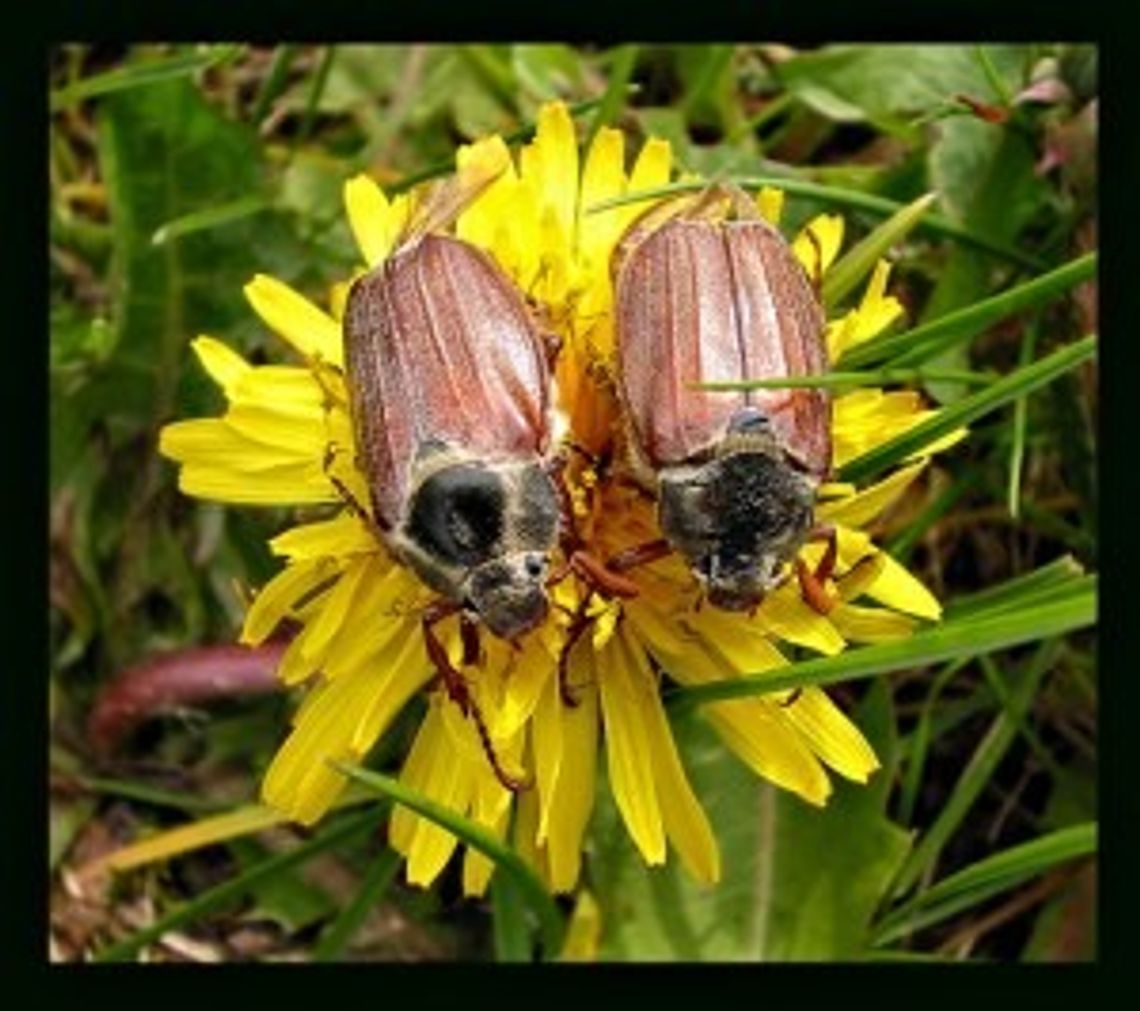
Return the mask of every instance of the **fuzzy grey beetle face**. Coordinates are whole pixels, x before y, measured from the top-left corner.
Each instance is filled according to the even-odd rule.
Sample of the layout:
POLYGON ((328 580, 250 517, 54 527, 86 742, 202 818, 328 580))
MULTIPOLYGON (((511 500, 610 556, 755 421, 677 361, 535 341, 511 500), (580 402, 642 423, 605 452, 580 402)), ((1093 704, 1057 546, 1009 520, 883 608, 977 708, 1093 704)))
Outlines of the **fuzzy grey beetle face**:
POLYGON ((416 486, 401 537, 401 554, 428 585, 477 613, 494 634, 510 640, 536 627, 545 617, 549 608, 545 582, 558 528, 558 500, 551 478, 538 463, 458 464, 434 472, 416 486))
POLYGON ((738 451, 699 465, 666 468, 661 472, 659 518, 661 529, 684 556, 707 591, 710 604, 729 610, 749 610, 778 584, 782 567, 794 558, 812 525, 814 490, 811 482, 785 462, 762 452, 738 451))

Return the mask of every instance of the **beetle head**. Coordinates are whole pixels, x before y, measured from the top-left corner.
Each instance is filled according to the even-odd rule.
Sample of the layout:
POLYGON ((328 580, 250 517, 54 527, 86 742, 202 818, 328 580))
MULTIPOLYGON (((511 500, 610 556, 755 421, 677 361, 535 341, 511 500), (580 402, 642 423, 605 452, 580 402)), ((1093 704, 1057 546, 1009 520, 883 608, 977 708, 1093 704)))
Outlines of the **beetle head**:
POLYGON ((476 612, 493 634, 510 640, 532 629, 546 617, 548 603, 545 580, 558 529, 558 503, 552 480, 537 461, 525 462, 514 461, 498 463, 462 462, 434 470, 416 485, 400 541, 401 555, 430 587, 476 612))
POLYGON ((714 606, 729 610, 747 610, 757 605, 765 594, 778 584, 783 566, 795 557, 811 525, 814 490, 812 482, 777 455, 758 451, 738 451, 701 464, 666 468, 661 471, 659 517, 665 537, 685 556, 714 606))

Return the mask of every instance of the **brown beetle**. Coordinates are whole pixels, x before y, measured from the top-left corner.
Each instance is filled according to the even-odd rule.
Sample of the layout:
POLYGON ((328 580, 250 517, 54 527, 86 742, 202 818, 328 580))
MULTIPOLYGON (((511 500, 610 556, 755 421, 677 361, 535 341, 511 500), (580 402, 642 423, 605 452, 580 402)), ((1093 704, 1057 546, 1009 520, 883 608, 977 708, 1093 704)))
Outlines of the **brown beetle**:
POLYGON ((372 521, 387 548, 443 598, 422 617, 426 646, 450 696, 474 720, 497 776, 510 789, 520 785, 500 768, 480 714, 460 673, 455 670, 432 628, 442 617, 461 612, 465 663, 476 661, 478 645, 472 618, 478 618, 496 635, 512 641, 540 624, 548 612, 547 571, 559 534, 559 500, 547 455, 551 444, 551 374, 543 339, 520 293, 488 255, 466 242, 437 231, 494 178, 475 186, 455 180, 427 201, 388 257, 351 286, 344 319, 346 370, 359 463, 368 481, 372 521))
POLYGON ((784 565, 793 560, 809 535, 826 536, 831 541, 815 574, 796 561, 806 601, 821 612, 832 606, 821 585, 835 563, 834 531, 813 528, 814 492, 831 468, 831 398, 823 388, 716 392, 698 388, 699 384, 819 374, 827 370, 823 311, 812 284, 780 233, 760 216, 751 200, 737 188, 716 184, 686 210, 661 206, 636 220, 616 248, 613 261, 620 388, 625 409, 634 477, 658 498, 658 521, 666 540, 634 548, 633 555, 646 562, 675 548, 685 557, 713 605, 731 610, 750 610, 780 581, 784 565), (733 220, 709 217, 727 198, 736 212, 733 220))

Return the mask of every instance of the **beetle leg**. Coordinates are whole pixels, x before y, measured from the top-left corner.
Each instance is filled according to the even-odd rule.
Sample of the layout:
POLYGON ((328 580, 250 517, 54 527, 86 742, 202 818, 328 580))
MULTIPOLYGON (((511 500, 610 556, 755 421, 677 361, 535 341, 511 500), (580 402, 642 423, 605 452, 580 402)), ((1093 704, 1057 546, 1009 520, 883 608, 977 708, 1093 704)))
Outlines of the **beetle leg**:
POLYGON ((460 610, 460 605, 450 601, 441 600, 428 607, 422 616, 421 625, 428 657, 435 667, 450 700, 458 705, 464 716, 472 719, 488 760, 497 779, 508 791, 517 792, 530 785, 528 781, 511 776, 502 767, 481 712, 463 676, 452 664, 446 650, 435 633, 434 626, 440 621, 460 610))
POLYGON ((481 664, 481 654, 478 627, 474 620, 465 612, 460 612, 460 633, 463 645, 463 666, 473 666, 481 664))
POLYGON ((797 687, 792 690, 789 696, 778 704, 783 708, 787 708, 795 704, 803 693, 803 687, 797 687))
POLYGON ((331 472, 332 465, 337 455, 340 451, 340 447, 330 441, 327 445, 323 459, 322 466, 326 477, 334 487, 339 495, 352 512, 366 524, 377 540, 383 543, 384 539, 384 528, 372 512, 366 509, 342 480, 331 472))
POLYGON ((833 574, 837 558, 837 534, 834 526, 824 526, 818 528, 809 535, 813 539, 826 539, 827 546, 813 573, 800 557, 796 559, 796 570, 805 602, 823 616, 829 613, 836 603, 827 593, 824 586, 825 581, 833 574))
POLYGON ((571 708, 578 706, 578 701, 571 693, 568 680, 568 659, 570 653, 589 626, 589 619, 586 614, 589 598, 588 594, 583 599, 573 616, 567 630, 567 638, 560 653, 558 663, 558 675, 559 693, 564 704, 571 708))
POLYGON ((639 595, 640 590, 636 583, 620 574, 620 570, 614 569, 587 552, 576 549, 570 556, 570 565, 574 572, 595 589, 609 597, 632 598, 639 595))
POLYGON ((625 572, 637 567, 654 562, 671 554, 673 549, 666 539, 661 538, 630 547, 609 558, 606 563, 606 568, 614 572, 625 572))

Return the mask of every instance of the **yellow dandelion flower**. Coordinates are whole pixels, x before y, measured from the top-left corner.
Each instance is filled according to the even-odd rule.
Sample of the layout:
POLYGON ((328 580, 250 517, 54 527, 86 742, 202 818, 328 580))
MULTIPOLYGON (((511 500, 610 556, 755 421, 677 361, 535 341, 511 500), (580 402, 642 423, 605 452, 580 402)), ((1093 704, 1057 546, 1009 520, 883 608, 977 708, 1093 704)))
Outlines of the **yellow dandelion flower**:
MULTIPOLYGON (((348 288, 335 286, 328 313, 273 278, 258 276, 244 290, 255 312, 294 349, 298 364, 254 366, 209 336, 194 341, 194 352, 229 401, 223 417, 177 422, 163 430, 160 451, 180 464, 179 486, 188 494, 240 504, 328 504, 342 507, 330 518, 292 528, 270 544, 286 565, 260 591, 246 614, 241 641, 259 644, 287 619, 298 629, 281 662, 282 681, 309 689, 262 784, 264 800, 305 824, 321 818, 345 784, 329 760, 360 761, 412 697, 429 688, 429 707, 401 771, 402 781, 504 837, 514 816, 514 843, 556 891, 570 891, 578 880, 600 754, 604 754, 614 798, 634 843, 649 864, 663 863, 671 846, 698 881, 715 882, 721 872, 717 844, 674 742, 659 693, 662 676, 692 685, 785 666, 788 644, 831 656, 853 643, 907 636, 919 621, 939 618, 939 603, 907 570, 879 550, 862 528, 898 499, 926 464, 918 458, 869 488, 823 486, 816 518, 835 527, 838 564, 826 587, 836 605, 824 616, 808 605, 791 579, 769 594, 751 615, 701 607, 698 589, 684 562, 670 555, 628 572, 637 593, 619 601, 573 573, 553 586, 549 618, 514 644, 483 634, 476 663, 468 663, 457 616, 438 625, 440 643, 467 678, 486 733, 439 689, 420 620, 435 595, 395 560, 340 496, 338 482, 360 501, 369 500, 366 478, 355 466, 340 324, 348 288), (489 765, 488 747, 504 768, 534 786, 513 795, 489 765)), ((554 369, 558 401, 574 446, 563 471, 577 530, 592 554, 603 559, 660 537, 653 505, 592 462, 610 451, 619 424, 613 377, 615 346, 610 258, 616 242, 647 201, 587 213, 597 202, 666 184, 673 168, 668 143, 651 138, 626 172, 623 133, 603 127, 581 163, 573 122, 561 103, 542 108, 535 138, 515 159, 497 136, 460 149, 459 171, 496 168, 497 178, 457 217, 455 235, 487 251, 530 299, 563 343, 554 369)), ((704 711, 728 747, 756 772, 818 806, 832 788, 826 770, 865 783, 879 763, 863 736, 822 690, 713 703, 704 711)), ((929 414, 915 393, 863 389, 834 400, 833 442, 836 466, 920 422, 929 414)), ((366 269, 385 260, 414 209, 406 197, 389 200, 370 178, 359 176, 345 184, 346 211, 366 269)), ((458 843, 449 832, 401 807, 391 816, 390 841, 406 858, 408 880, 427 885, 442 871, 458 843)), ((886 292, 888 266, 881 263, 858 307, 828 327, 832 355, 879 332, 902 310, 886 292)), ((810 275, 822 276, 842 246, 843 219, 823 214, 792 243, 810 275)), ((493 868, 482 855, 468 851, 462 872, 466 892, 482 893, 493 868)), ((767 188, 756 199, 764 218, 778 224, 784 195, 767 188)), ((825 547, 809 542, 801 558, 814 567, 825 547)))

